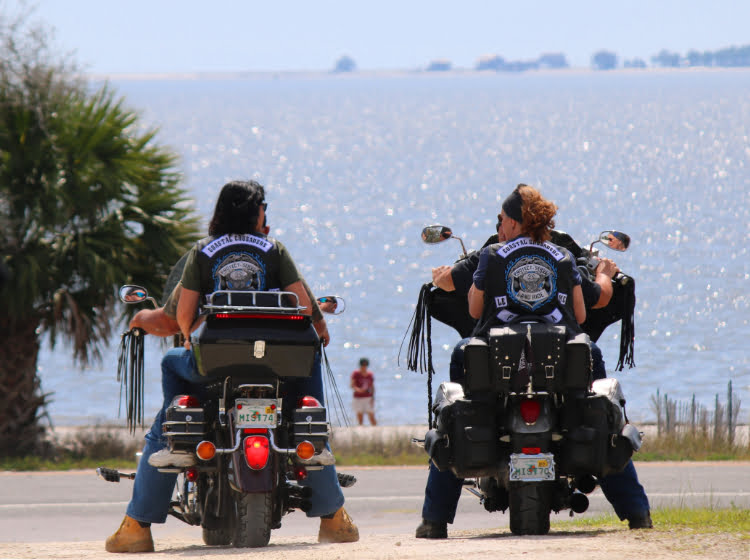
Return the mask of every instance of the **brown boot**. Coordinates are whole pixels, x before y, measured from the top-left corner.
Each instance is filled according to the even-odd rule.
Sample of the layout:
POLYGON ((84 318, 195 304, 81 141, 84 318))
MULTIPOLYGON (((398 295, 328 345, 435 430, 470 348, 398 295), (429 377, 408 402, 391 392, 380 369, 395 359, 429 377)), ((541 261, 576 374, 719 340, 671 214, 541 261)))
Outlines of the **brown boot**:
POLYGON ((331 519, 321 518, 318 540, 321 543, 340 543, 355 542, 359 540, 359 534, 358 529, 344 508, 342 506, 331 519))
POLYGON ((150 527, 142 528, 138 521, 126 515, 119 529, 111 536, 106 540, 105 547, 107 552, 124 553, 154 552, 154 546, 150 527))

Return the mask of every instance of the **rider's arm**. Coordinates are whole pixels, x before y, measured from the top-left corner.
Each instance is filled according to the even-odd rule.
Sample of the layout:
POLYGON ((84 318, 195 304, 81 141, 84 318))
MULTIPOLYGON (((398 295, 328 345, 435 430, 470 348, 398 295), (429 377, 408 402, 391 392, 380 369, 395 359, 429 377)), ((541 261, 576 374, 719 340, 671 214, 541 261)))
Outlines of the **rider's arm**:
POLYGON ((583 293, 580 284, 573 287, 572 295, 573 293, 573 304, 576 321, 580 324, 584 323, 586 319, 586 311, 583 297, 583 293))
POLYGON ((162 337, 172 336, 179 333, 180 329, 179 325, 175 319, 166 313, 163 307, 158 309, 145 309, 140 311, 134 316, 130 322, 130 328, 139 328, 144 330, 150 334, 162 337))
POLYGON ((602 258, 596 269, 595 283, 601 287, 601 290, 599 298, 595 305, 592 306, 592 310, 604 307, 609 303, 613 294, 612 279, 617 273, 619 269, 615 263, 611 259, 602 258))
POLYGON ((469 310, 469 314, 476 319, 480 318, 483 310, 484 302, 485 280, 486 273, 490 252, 485 248, 480 252, 478 263, 473 275, 473 282, 468 292, 469 310))
POLYGON ((196 315, 200 296, 199 292, 183 287, 180 296, 177 308, 177 322, 185 339, 185 346, 189 349, 189 336, 194 328, 194 322, 196 315))

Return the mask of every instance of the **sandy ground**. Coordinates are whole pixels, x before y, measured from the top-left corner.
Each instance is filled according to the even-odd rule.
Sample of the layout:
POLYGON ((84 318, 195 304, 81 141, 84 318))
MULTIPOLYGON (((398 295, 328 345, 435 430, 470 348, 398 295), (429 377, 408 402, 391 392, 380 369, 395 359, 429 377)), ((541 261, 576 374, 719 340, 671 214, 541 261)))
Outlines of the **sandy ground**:
MULTIPOLYGON (((558 530, 553 529, 549 535, 542 537, 516 537, 505 531, 494 533, 471 531, 459 532, 447 539, 439 541, 416 539, 410 534, 368 535, 356 543, 328 545, 317 544, 315 536, 301 537, 272 538, 268 547, 261 549, 208 548, 198 540, 168 539, 156 543, 156 553, 128 555, 124 558, 147 558, 155 560, 165 558, 286 560, 295 556, 307 560, 394 559, 519 558, 539 560, 566 558, 577 560, 690 559, 748 560, 750 556, 750 540, 739 535, 711 535, 655 530, 647 531, 630 531, 620 528, 602 531, 566 529, 558 530)), ((56 559, 111 560, 114 556, 104 551, 102 542, 0 544, 0 558, 25 559, 56 559)))

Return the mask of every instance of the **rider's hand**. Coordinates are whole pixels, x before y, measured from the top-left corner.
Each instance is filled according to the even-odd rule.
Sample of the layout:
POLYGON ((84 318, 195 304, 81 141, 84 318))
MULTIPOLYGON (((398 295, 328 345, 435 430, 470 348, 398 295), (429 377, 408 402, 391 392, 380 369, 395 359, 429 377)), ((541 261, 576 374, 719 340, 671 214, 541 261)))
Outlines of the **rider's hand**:
POLYGON ((432 281, 433 285, 446 291, 454 291, 455 287, 451 273, 452 267, 447 265, 443 265, 432 269, 432 281))
POLYGON ((611 260, 606 258, 602 258, 599 263, 596 269, 596 274, 603 274, 609 277, 609 278, 613 278, 619 271, 619 269, 615 262, 611 260))
POLYGON ((325 319, 321 318, 321 319, 313 323, 316 332, 323 343, 323 347, 327 346, 330 341, 330 337, 325 319))

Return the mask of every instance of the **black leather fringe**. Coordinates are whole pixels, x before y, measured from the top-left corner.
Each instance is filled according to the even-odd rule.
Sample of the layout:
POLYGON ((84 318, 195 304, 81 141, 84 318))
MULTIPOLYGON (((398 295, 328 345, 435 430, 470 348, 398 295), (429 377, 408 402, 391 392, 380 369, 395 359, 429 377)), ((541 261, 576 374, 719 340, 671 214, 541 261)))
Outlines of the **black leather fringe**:
POLYGON ((634 357, 635 328, 634 321, 634 311, 636 302, 635 289, 635 282, 632 277, 626 276, 627 280, 624 284, 624 288, 621 303, 622 307, 621 311, 622 317, 621 321, 620 350, 616 371, 622 371, 625 363, 631 368, 635 366, 634 357))
POLYGON ((339 426, 351 426, 350 421, 340 393, 325 350, 325 347, 321 345, 322 358, 325 370, 325 375, 323 375, 325 399, 325 405, 328 410, 333 409, 339 426))
POLYGON ((411 327, 407 352, 407 366, 408 370, 421 373, 427 372, 428 412, 428 427, 433 428, 432 393, 432 378, 435 372, 432 360, 431 329, 431 316, 430 309, 432 284, 428 283, 423 285, 420 291, 416 308, 403 339, 405 339, 411 327))
POLYGON ((123 393, 125 396, 126 404, 127 426, 129 431, 132 435, 138 425, 144 428, 144 348, 145 330, 134 328, 122 334, 118 358, 117 380, 120 384, 120 394, 118 412, 118 417, 121 412, 123 393))

